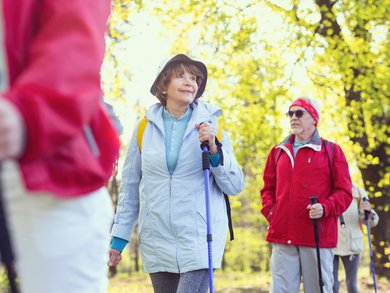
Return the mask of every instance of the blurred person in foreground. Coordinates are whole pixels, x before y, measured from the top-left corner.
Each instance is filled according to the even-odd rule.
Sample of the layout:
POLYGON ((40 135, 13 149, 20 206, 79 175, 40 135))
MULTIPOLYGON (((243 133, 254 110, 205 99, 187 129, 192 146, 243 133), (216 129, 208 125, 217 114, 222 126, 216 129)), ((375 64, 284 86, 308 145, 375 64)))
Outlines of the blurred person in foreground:
POLYGON ((292 133, 279 144, 273 147, 268 157, 263 175, 264 185, 261 190, 262 208, 261 212, 269 222, 267 241, 272 243, 271 268, 272 277, 271 286, 271 292, 283 292, 290 293, 299 292, 300 282, 302 277, 305 292, 320 292, 316 247, 316 242, 314 236, 313 219, 318 219, 319 224, 320 251, 324 293, 331 293, 333 282, 333 249, 337 243, 337 217, 346 210, 352 199, 352 186, 347 162, 343 152, 338 144, 334 144, 332 167, 330 165, 324 139, 320 137, 317 127, 320 117, 320 106, 316 100, 307 97, 303 97, 295 100, 289 107, 287 114, 289 118, 292 133), (311 204, 310 196, 317 196, 318 203, 311 204))
POLYGON ((0 30, 3 42, 0 50, 0 150, 2 189, 2 196, 5 202, 7 220, 15 256, 15 262, 21 292, 32 293, 68 293, 105 292, 108 284, 106 266, 110 225, 112 221, 112 204, 105 186, 110 177, 119 149, 119 140, 101 101, 100 70, 105 48, 105 34, 110 8, 110 1, 78 0, 2 0, 0 30))
POLYGON ((228 229, 227 209, 223 193, 235 195, 242 191, 244 183, 243 174, 236 160, 229 137, 224 132, 221 143, 216 137, 216 132, 222 111, 213 105, 199 101, 207 83, 207 68, 202 62, 194 60, 183 54, 179 54, 162 62, 150 92, 157 97, 159 102, 149 108, 146 114, 147 124, 144 130, 141 150, 136 138, 141 128, 137 125, 133 133, 124 166, 122 184, 112 234, 113 238, 111 246, 109 266, 116 266, 121 259, 121 253, 131 237, 135 224, 138 224, 138 237, 144 269, 150 276, 155 293, 183 293, 188 292, 207 293, 209 284, 207 232, 204 173, 202 167, 202 151, 200 147, 201 142, 208 141, 209 145, 210 173, 210 201, 211 211, 213 268, 220 268, 228 229))
POLYGON ((359 265, 360 255, 364 248, 364 237, 362 227, 364 225, 365 213, 368 212, 369 214, 368 220, 370 227, 375 227, 379 221, 379 216, 371 207, 368 196, 365 190, 355 185, 352 188, 353 199, 350 205, 340 218, 338 229, 338 243, 336 248, 334 251, 334 269, 333 267, 334 279, 333 292, 338 293, 340 284, 338 279, 339 263, 341 258, 344 267, 346 280, 345 278, 348 293, 358 293, 357 282, 357 274, 359 265))

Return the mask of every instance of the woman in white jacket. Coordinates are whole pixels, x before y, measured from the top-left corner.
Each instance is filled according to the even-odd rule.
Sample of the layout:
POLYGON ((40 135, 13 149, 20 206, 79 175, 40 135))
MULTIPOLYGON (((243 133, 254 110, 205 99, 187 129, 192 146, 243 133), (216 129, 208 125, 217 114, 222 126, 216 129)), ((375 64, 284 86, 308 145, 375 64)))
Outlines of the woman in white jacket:
POLYGON ((179 54, 165 62, 160 67, 158 75, 151 88, 151 93, 159 99, 160 103, 153 105, 146 114, 147 124, 143 134, 141 151, 137 143, 137 134, 140 129, 137 124, 133 134, 124 166, 122 184, 112 234, 113 238, 110 253, 109 266, 115 266, 121 259, 120 253, 131 237, 135 224, 138 223, 139 242, 144 270, 150 274, 154 292, 208 292, 208 260, 205 192, 200 143, 207 140, 210 146, 209 156, 211 164, 210 173, 210 191, 211 221, 213 232, 212 247, 214 268, 220 268, 228 230, 226 207, 223 193, 237 195, 243 188, 244 182, 243 175, 234 155, 231 142, 224 132, 221 144, 216 138, 216 131, 221 110, 211 105, 197 101, 204 91, 207 79, 207 69, 203 63, 191 59, 185 55, 179 54))
POLYGON ((354 198, 349 207, 342 215, 339 222, 338 231, 338 244, 334 252, 334 278, 333 293, 339 293, 339 282, 338 278, 339 260, 341 259, 344 266, 346 278, 346 282, 348 293, 357 293, 357 274, 359 262, 359 256, 363 249, 363 237, 362 226, 364 223, 365 211, 370 212, 369 221, 370 226, 373 227, 378 224, 379 218, 376 212, 371 207, 365 190, 354 185, 353 186, 352 190, 354 198))

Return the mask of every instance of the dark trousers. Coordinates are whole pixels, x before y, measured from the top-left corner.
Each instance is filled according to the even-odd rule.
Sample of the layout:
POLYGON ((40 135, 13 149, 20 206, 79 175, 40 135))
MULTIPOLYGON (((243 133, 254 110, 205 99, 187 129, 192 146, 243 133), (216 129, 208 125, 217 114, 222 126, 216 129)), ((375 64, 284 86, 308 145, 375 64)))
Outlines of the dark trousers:
POLYGON ((208 271, 207 269, 203 269, 184 273, 171 273, 165 272, 151 273, 150 276, 153 285, 154 293, 207 293, 209 284, 208 271))
POLYGON ((334 267, 333 272, 334 276, 333 293, 339 293, 339 281, 338 277, 339 263, 339 259, 341 259, 343 263, 346 278, 346 282, 348 293, 358 293, 357 284, 357 274, 359 262, 359 254, 342 256, 335 255, 334 258, 334 264, 333 262, 334 267))

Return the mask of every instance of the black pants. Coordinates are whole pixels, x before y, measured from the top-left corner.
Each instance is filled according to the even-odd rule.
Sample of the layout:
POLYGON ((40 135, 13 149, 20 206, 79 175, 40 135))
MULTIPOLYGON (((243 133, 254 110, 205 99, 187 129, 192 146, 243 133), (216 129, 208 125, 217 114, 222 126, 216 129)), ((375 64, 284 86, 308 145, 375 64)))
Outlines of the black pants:
POLYGON ((207 269, 203 269, 201 270, 192 271, 184 273, 171 273, 165 272, 151 273, 150 276, 153 285, 154 293, 207 293, 209 285, 209 278, 207 269))

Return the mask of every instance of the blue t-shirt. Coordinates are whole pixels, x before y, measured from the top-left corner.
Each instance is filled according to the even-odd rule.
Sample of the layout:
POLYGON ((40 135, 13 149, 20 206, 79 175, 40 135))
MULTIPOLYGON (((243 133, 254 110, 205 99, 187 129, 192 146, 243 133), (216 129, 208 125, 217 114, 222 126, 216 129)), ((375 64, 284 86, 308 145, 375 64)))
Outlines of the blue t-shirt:
POLYGON ((311 137, 308 139, 302 142, 298 141, 296 137, 295 138, 295 139, 293 143, 293 147, 294 157, 295 157, 298 150, 304 145, 308 143, 311 139, 311 137))

